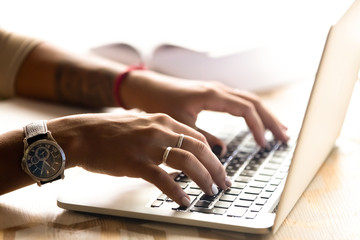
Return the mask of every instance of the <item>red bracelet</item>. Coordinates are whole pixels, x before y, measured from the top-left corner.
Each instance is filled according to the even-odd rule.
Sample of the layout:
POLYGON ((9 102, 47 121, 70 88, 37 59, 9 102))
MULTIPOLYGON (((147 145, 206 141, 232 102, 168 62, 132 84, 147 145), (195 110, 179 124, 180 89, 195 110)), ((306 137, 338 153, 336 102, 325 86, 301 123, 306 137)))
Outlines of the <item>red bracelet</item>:
POLYGON ((142 70, 146 69, 144 65, 141 65, 137 66, 130 66, 126 69, 127 70, 116 77, 118 78, 115 79, 113 91, 116 104, 120 107, 126 108, 125 107, 122 102, 119 94, 120 88, 124 80, 129 73, 134 70, 142 70))

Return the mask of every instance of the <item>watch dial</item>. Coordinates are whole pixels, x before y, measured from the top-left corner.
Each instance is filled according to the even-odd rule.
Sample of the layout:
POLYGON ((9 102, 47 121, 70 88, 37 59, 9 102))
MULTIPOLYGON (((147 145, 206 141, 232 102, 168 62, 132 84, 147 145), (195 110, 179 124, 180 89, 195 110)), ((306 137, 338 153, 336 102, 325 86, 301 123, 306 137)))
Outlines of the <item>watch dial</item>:
POLYGON ((56 175, 62 167, 64 159, 63 153, 59 147, 54 144, 47 142, 41 143, 37 143, 29 148, 29 151, 26 160, 27 167, 32 174, 36 177, 41 178, 50 178, 56 175))

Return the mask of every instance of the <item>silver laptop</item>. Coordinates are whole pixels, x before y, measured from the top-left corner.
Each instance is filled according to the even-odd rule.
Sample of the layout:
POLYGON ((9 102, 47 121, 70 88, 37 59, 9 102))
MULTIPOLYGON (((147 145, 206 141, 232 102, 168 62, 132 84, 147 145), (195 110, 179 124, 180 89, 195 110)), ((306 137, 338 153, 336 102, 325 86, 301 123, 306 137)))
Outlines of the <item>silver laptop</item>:
POLYGON ((246 129, 235 132, 231 126, 231 136, 226 138, 228 149, 227 155, 219 159, 224 165, 228 175, 232 178, 233 186, 227 191, 221 191, 215 196, 206 196, 197 185, 182 173, 178 173, 175 179, 191 198, 192 202, 191 206, 187 208, 180 207, 151 184, 141 179, 121 178, 86 172, 80 175, 76 181, 70 181, 58 198, 58 206, 71 210, 180 224, 241 232, 264 234, 276 231, 280 226, 331 151, 340 132, 347 109, 360 68, 360 0, 356 0, 339 22, 330 29, 304 118, 299 134, 287 144, 282 144, 268 136, 271 148, 261 149, 255 143, 251 134, 246 129))

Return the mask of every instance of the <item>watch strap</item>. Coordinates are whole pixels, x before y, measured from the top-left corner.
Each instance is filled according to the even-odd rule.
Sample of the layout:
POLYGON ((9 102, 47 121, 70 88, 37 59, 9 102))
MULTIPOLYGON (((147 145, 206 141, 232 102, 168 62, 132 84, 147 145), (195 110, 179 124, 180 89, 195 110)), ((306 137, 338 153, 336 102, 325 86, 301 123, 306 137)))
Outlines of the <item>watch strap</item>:
POLYGON ((39 120, 41 121, 36 121, 29 124, 24 127, 25 137, 29 145, 33 143, 38 140, 46 138, 48 130, 47 127, 46 122, 43 120, 39 120))
POLYGON ((50 181, 40 181, 40 184, 43 185, 47 183, 62 179, 63 178, 62 175, 59 175, 59 176, 55 178, 50 181))

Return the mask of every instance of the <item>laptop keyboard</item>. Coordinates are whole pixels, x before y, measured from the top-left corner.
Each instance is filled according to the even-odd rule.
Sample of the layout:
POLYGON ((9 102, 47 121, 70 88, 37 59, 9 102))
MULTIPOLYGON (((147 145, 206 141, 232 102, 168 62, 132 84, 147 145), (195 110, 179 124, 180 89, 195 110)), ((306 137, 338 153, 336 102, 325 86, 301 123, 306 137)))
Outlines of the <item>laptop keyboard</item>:
POLYGON ((201 189, 189 178, 182 172, 174 179, 190 197, 191 201, 191 206, 187 208, 178 205, 164 194, 159 195, 156 200, 152 202, 151 207, 156 208, 163 208, 171 209, 175 211, 181 211, 220 215, 231 217, 244 217, 248 219, 254 219, 265 206, 271 203, 270 198, 286 178, 294 146, 290 144, 283 144, 274 140, 269 141, 269 148, 261 148, 257 145, 249 131, 242 131, 227 145, 227 154, 218 160, 224 165, 228 176, 232 181, 232 185, 227 191, 219 190, 218 194, 211 196, 205 195, 201 189))

